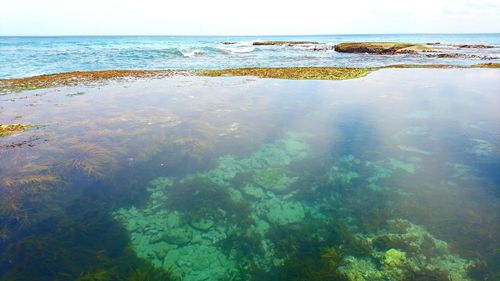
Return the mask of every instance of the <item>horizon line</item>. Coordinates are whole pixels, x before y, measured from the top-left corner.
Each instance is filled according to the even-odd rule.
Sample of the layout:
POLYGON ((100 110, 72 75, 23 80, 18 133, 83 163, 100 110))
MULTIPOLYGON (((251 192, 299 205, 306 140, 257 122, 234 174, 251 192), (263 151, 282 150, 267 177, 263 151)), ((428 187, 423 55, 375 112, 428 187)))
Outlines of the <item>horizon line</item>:
POLYGON ((366 35, 491 35, 500 34, 500 32, 483 32, 473 33, 469 32, 463 33, 430 33, 424 32, 422 33, 343 33, 321 34, 260 34, 238 35, 223 35, 212 34, 208 35, 198 34, 179 34, 175 35, 171 34, 93 34, 95 35, 90 34, 72 35, 68 34, 52 35, 0 35, 0 37, 142 37, 140 36, 147 37, 249 37, 266 36, 270 37, 301 36, 327 36, 366 35))

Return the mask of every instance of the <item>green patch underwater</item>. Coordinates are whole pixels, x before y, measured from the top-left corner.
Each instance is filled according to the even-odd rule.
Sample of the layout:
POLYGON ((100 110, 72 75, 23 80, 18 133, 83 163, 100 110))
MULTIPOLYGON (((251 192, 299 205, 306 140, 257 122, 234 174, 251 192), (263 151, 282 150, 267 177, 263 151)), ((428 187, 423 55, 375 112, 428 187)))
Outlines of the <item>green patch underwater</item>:
POLYGON ((350 154, 338 158, 325 169, 326 173, 318 177, 308 186, 304 186, 310 179, 310 171, 295 169, 314 155, 310 143, 312 135, 290 132, 284 138, 263 146, 248 157, 239 159, 231 155, 221 156, 215 169, 179 177, 157 177, 148 183, 149 199, 145 206, 122 208, 113 212, 113 216, 124 225, 131 237, 132 246, 137 256, 150 262, 157 268, 171 271, 183 280, 192 281, 215 280, 451 280, 469 280, 468 271, 478 262, 473 259, 465 259, 456 254, 447 243, 436 238, 423 227, 404 219, 386 219, 384 227, 370 232, 362 231, 353 216, 344 215, 348 202, 338 201, 339 196, 349 197, 346 193, 363 191, 368 194, 379 194, 385 192, 384 181, 399 173, 415 173, 416 165, 391 158, 373 162, 362 160, 350 154))

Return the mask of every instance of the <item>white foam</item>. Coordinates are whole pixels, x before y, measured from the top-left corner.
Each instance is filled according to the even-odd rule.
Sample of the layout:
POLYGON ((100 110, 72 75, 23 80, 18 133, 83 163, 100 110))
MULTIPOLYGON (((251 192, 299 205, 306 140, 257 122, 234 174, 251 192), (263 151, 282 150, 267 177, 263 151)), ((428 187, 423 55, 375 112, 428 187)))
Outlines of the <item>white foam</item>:
POLYGON ((253 47, 240 47, 236 46, 232 45, 234 46, 219 46, 216 48, 224 52, 237 53, 248 53, 252 52, 257 48, 253 47))
POLYGON ((181 51, 182 55, 186 57, 192 57, 201 55, 204 53, 200 50, 196 49, 197 50, 189 51, 181 51))

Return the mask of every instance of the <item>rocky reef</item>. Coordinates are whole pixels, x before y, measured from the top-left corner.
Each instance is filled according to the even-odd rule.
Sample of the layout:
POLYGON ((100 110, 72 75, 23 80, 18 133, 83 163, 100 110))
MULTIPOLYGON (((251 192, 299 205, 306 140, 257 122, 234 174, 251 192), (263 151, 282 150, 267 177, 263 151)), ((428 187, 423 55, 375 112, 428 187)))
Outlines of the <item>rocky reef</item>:
POLYGON ((339 52, 348 53, 364 53, 384 55, 405 54, 413 54, 432 50, 432 48, 425 44, 406 43, 396 42, 346 42, 344 43, 340 43, 335 46, 335 51, 339 52))
MULTIPOLYGON (((118 70, 87 72, 71 72, 37 76, 25 78, 5 79, 0 79, 0 94, 45 88, 101 82, 108 80, 146 78, 163 78, 178 75, 195 75, 215 77, 222 76, 254 76, 262 78, 292 79, 299 80, 338 80, 353 79, 363 77, 376 70, 387 68, 434 68, 438 69, 445 68, 500 68, 500 63, 482 63, 468 66, 441 64, 406 64, 356 68, 346 67, 277 67, 243 68, 212 70, 188 71, 160 70, 118 70)), ((380 43, 382 47, 373 47, 372 51, 365 51, 364 47, 359 49, 359 52, 385 55, 406 54, 415 54, 435 58, 457 58, 490 60, 496 58, 488 56, 483 56, 472 54, 441 52, 434 52, 418 45, 409 44, 409 47, 393 49, 391 43, 380 43)), ((334 46, 325 44, 316 44, 307 49, 317 51, 331 50, 334 46)), ((342 43, 335 46, 336 48, 343 48, 342 43)))
POLYGON ((476 263, 453 254, 447 243, 434 237, 422 227, 403 219, 389 220, 387 229, 381 230, 377 234, 359 235, 358 238, 371 248, 370 258, 361 258, 350 256, 345 258, 345 264, 340 268, 351 280, 449 280, 453 281, 470 280, 467 271, 476 263))
MULTIPOLYGON (((360 192, 374 198, 387 191, 384 182, 397 174, 413 174, 418 168, 415 164, 392 158, 376 161, 363 160, 349 154, 338 157, 326 167, 324 175, 314 180, 310 178, 307 171, 294 168, 314 157, 310 143, 311 136, 301 133, 288 133, 285 137, 261 146, 257 151, 245 158, 240 158, 230 155, 220 156, 216 168, 178 178, 160 177, 151 180, 147 188, 150 198, 144 207, 131 206, 114 211, 113 216, 122 223, 130 234, 133 248, 139 257, 150 262, 157 268, 171 271, 186 281, 219 280, 423 280, 468 280, 468 269, 476 263, 455 255, 446 242, 436 238, 422 227, 403 219, 381 219, 387 227, 364 231, 358 228, 343 204, 353 204, 348 194, 360 192), (339 193, 347 202, 338 201, 339 193)), ((374 217, 366 216, 368 221, 374 217)))
POLYGON ((369 73, 370 69, 366 68, 353 68, 331 67, 288 67, 284 68, 242 68, 236 69, 214 70, 207 70, 198 72, 198 74, 205 76, 255 76, 263 78, 295 79, 300 80, 308 79, 321 80, 339 80, 352 79, 366 76, 369 73))
POLYGON ((7 79, 0 79, 0 92, 17 91, 28 90, 58 86, 64 86, 81 84, 85 83, 102 81, 112 79, 137 78, 157 78, 166 77, 174 75, 185 75, 189 73, 188 71, 158 70, 106 70, 104 71, 91 71, 85 72, 81 71, 42 75, 27 78, 7 79))
POLYGON ((254 262, 270 264, 272 249, 262 250, 271 246, 269 241, 259 239, 269 228, 271 224, 285 225, 297 222, 305 218, 307 207, 300 203, 288 200, 291 196, 289 189, 295 178, 282 170, 295 161, 307 157, 309 147, 303 142, 305 135, 291 134, 287 138, 265 146, 248 158, 239 160, 231 156, 225 156, 219 159, 218 167, 207 172, 193 175, 183 179, 176 179, 160 177, 150 182, 150 201, 144 210, 135 207, 117 210, 113 215, 122 222, 131 234, 133 246, 139 257, 149 260, 157 267, 170 268, 179 273, 183 280, 218 280, 224 278, 235 278, 242 264, 254 262), (264 251, 263 255, 255 255, 255 260, 237 260, 248 242, 240 243, 227 253, 218 245, 231 243, 232 238, 242 236, 254 237, 253 251, 264 251), (244 185, 241 181, 248 178, 244 185))
POLYGON ((495 48, 495 46, 479 44, 459 44, 457 45, 453 45, 453 46, 458 48, 475 49, 482 49, 495 48))

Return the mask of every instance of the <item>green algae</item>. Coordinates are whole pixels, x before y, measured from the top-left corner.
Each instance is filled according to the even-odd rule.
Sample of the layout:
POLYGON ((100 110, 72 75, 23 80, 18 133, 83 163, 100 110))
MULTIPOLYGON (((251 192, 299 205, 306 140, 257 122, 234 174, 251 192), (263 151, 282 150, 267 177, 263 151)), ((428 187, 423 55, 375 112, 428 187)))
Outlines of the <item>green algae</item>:
POLYGON ((255 173, 254 178, 254 182, 258 185, 267 190, 270 190, 278 192, 286 190, 287 188, 297 180, 297 177, 290 177, 281 169, 271 168, 273 169, 264 169, 259 171, 255 173))
POLYGON ((449 245, 445 242, 434 237, 422 227, 413 224, 406 220, 398 219, 400 220, 388 220, 388 229, 379 231, 376 235, 360 236, 373 246, 371 258, 365 258, 349 257, 346 263, 341 269, 352 280, 407 280, 411 277, 419 274, 427 276, 427 278, 441 278, 443 272, 446 272, 446 279, 436 279, 439 280, 450 280, 454 281, 465 280, 471 280, 468 276, 468 268, 473 265, 476 261, 466 260, 452 253, 449 245), (383 265, 378 269, 377 264, 383 265))
MULTIPOLYGON (((321 180, 325 182, 328 193, 322 193, 321 199, 314 204, 301 200, 297 195, 296 185, 300 186, 303 173, 291 172, 290 167, 311 157, 307 134, 288 133, 285 138, 264 145, 244 159, 229 155, 221 156, 215 169, 184 176, 180 178, 158 177, 151 181, 148 188, 151 197, 144 208, 133 207, 116 210, 113 214, 116 219, 121 221, 131 236, 132 246, 138 256, 149 261, 157 268, 170 269, 184 280, 193 281, 226 279, 243 280, 357 280, 362 281, 405 280, 420 276, 437 279, 444 276, 450 280, 468 280, 467 271, 475 262, 455 255, 447 243, 434 237, 422 227, 403 219, 387 220, 379 218, 388 228, 364 232, 345 226, 356 222, 340 208, 331 213, 332 205, 338 204, 336 194, 363 193, 377 201, 377 195, 385 191, 384 182, 398 172, 414 173, 418 168, 415 164, 392 158, 373 161, 363 160, 351 154, 335 157, 321 180)), ((312 184, 301 188, 315 190, 316 186, 312 184)), ((373 224, 372 217, 366 216, 373 224)))
POLYGON ((77 92, 75 93, 65 95, 69 97, 81 96, 87 94, 84 92, 77 92))
MULTIPOLYGON (((139 257, 149 260, 158 268, 171 268, 185 280, 199 280, 227 278, 233 278, 238 271, 236 256, 241 256, 232 248, 229 255, 216 245, 223 244, 232 244, 227 239, 250 233, 254 238, 266 233, 271 223, 282 225, 299 222, 305 218, 305 208, 300 202, 287 202, 284 195, 273 193, 277 190, 283 193, 290 183, 290 178, 283 173, 283 168, 295 161, 307 157, 308 147, 302 141, 307 137, 302 134, 289 134, 287 138, 265 145, 258 151, 244 159, 237 159, 232 156, 224 156, 219 159, 219 165, 213 170, 188 176, 181 180, 163 177, 156 178, 149 183, 150 200, 145 209, 131 208, 114 211, 114 217, 122 222, 131 234, 132 244, 139 257), (249 191, 258 187, 251 187, 251 183, 236 189, 233 184, 237 174, 245 172, 255 173, 255 181, 270 189, 257 197, 255 191, 249 191), (252 200, 241 200, 250 192, 252 200)), ((271 252, 264 250, 265 246, 259 245, 257 251, 263 253, 254 260, 270 260, 271 252)), ((235 249, 247 249, 239 241, 235 249)))
POLYGON ((500 63, 485 63, 483 64, 476 64, 471 66, 471 67, 480 68, 500 68, 500 63))
POLYGON ((209 70, 199 71, 198 74, 202 76, 210 76, 214 77, 221 76, 254 76, 262 78, 294 79, 299 80, 342 80, 358 78, 366 76, 370 72, 370 68, 353 68, 331 67, 285 67, 283 68, 243 68, 219 70, 209 70))
POLYGON ((42 75, 24 78, 4 79, 0 79, 0 93, 19 92, 23 91, 47 88, 58 86, 69 86, 92 83, 115 79, 136 78, 159 78, 168 77, 174 75, 188 75, 189 71, 157 70, 104 70, 102 71, 80 71, 42 75))

